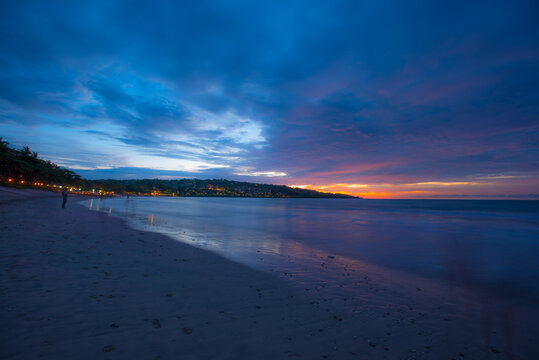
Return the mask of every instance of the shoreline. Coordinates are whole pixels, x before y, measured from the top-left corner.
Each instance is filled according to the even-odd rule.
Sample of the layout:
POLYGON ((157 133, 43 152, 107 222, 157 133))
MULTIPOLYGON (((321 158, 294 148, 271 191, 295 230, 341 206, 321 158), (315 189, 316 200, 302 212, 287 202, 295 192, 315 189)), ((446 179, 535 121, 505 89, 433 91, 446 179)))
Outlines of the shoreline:
POLYGON ((1 225, 4 240, 2 244, 1 310, 4 323, 1 357, 13 359, 40 358, 168 358, 211 359, 255 358, 268 359, 287 358, 299 348, 305 358, 329 357, 334 345, 328 337, 324 343, 311 344, 311 334, 335 321, 323 312, 313 313, 307 301, 268 274, 257 272, 208 252, 177 242, 162 235, 129 228, 123 220, 87 210, 71 198, 65 209, 61 209, 61 197, 21 193, 21 201, 0 201, 1 225), (266 347, 268 340, 273 346, 266 347))
POLYGON ((0 357, 14 359, 37 358, 94 358, 271 359, 385 359, 458 358, 462 353, 468 358, 487 354, 491 359, 522 358, 518 349, 504 348, 503 334, 492 335, 492 344, 482 344, 476 327, 463 332, 467 314, 460 316, 442 311, 448 304, 425 305, 422 299, 408 299, 406 303, 375 283, 358 284, 359 294, 363 293, 367 299, 336 299, 326 302, 320 297, 294 287, 274 274, 260 272, 228 260, 211 252, 180 243, 163 235, 130 228, 124 220, 87 209, 71 196, 65 209, 61 209, 61 197, 56 193, 46 195, 21 191, 7 197, 0 192, 0 224, 2 231, 2 265, 0 310, 4 321, 3 342, 0 357), (387 303, 374 305, 368 295, 379 290, 387 303))

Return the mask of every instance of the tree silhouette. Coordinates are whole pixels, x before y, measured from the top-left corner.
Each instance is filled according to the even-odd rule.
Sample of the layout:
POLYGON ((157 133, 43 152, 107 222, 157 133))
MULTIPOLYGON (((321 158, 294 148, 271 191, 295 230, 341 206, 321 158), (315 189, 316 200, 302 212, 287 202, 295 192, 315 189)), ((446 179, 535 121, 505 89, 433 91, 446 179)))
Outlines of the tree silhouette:
POLYGON ((80 176, 69 170, 61 167, 51 162, 40 159, 37 152, 33 152, 28 146, 24 146, 21 150, 14 149, 10 147, 8 142, 3 140, 0 136, 0 180, 4 181, 11 179, 16 181, 33 182, 38 182, 48 184, 56 184, 73 186, 81 184, 82 180, 80 176))

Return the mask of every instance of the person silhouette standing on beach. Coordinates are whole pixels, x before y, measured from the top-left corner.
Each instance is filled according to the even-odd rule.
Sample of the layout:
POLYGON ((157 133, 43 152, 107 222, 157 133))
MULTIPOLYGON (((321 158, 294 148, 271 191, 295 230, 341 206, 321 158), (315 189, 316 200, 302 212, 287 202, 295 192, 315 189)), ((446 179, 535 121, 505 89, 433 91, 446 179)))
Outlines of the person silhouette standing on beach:
POLYGON ((66 208, 65 207, 67 200, 68 194, 65 188, 64 190, 63 188, 62 193, 63 202, 62 204, 62 208, 66 208))

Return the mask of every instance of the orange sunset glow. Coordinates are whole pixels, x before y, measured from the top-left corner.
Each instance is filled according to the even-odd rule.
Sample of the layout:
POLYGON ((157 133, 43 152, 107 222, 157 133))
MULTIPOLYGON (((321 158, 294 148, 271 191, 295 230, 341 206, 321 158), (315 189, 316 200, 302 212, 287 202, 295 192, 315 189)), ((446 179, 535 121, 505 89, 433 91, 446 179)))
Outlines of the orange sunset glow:
MULTIPOLYGON (((371 183, 361 184, 353 183, 315 184, 289 185, 292 187, 307 189, 330 193, 339 193, 366 198, 375 199, 386 199, 391 198, 396 199, 419 198, 423 197, 427 198, 464 197, 472 196, 479 192, 485 193, 494 198, 504 196, 496 194, 501 194, 504 186, 504 177, 496 177, 496 178, 450 181, 431 181, 411 183, 392 184, 390 183, 371 183)), ((524 184, 528 179, 521 179, 524 184)))

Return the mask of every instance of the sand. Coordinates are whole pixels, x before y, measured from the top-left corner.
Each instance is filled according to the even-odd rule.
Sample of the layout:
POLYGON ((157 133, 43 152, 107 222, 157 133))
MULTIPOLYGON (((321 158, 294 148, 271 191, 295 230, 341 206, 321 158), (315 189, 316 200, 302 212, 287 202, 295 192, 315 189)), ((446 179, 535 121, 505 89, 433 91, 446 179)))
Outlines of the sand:
POLYGON ((0 358, 13 359, 297 359, 424 359, 525 358, 533 352, 532 334, 527 338, 524 350, 509 348, 499 334, 485 342, 480 328, 468 328, 466 314, 457 314, 433 295, 428 300, 418 295, 427 290, 414 287, 410 294, 395 294, 388 284, 378 284, 366 281, 355 290, 356 298, 326 300, 327 293, 310 291, 291 285, 281 277, 247 268, 211 253, 177 242, 162 235, 131 229, 123 220, 83 208, 72 195, 65 210, 61 208, 61 195, 54 193, 0 188, 1 273, 0 280, 0 308, 2 324, 0 358), (349 305, 355 301, 355 307, 340 306, 339 301, 349 305))

